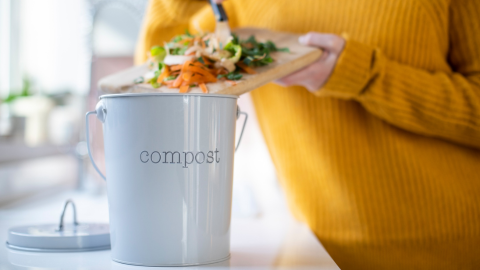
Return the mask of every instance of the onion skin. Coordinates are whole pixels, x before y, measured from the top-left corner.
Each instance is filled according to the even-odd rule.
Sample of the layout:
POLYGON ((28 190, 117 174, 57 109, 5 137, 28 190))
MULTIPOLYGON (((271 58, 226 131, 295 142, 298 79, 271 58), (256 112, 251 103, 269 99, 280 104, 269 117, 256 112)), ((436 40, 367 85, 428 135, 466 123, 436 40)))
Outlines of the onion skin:
POLYGON ((172 65, 181 65, 185 63, 187 61, 195 59, 194 56, 176 55, 167 55, 164 60, 164 64, 171 66, 172 65))

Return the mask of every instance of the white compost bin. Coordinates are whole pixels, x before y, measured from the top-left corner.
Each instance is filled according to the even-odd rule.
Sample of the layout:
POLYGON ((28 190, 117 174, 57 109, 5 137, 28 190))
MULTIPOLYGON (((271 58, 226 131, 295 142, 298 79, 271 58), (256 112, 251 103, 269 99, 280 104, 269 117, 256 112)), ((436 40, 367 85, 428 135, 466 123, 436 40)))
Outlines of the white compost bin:
MULTIPOLYGON (((237 96, 206 94, 175 94, 149 93, 147 94, 115 94, 101 96, 95 111, 87 112, 87 142, 88 140, 88 116, 94 113, 103 124, 110 221, 112 260, 122 263, 147 266, 181 266, 213 263, 228 259, 229 253, 233 168, 235 147, 235 126, 239 114, 244 114, 237 109, 237 96)), ((95 164, 91 155, 89 146, 89 153, 95 168, 103 176, 95 164)))

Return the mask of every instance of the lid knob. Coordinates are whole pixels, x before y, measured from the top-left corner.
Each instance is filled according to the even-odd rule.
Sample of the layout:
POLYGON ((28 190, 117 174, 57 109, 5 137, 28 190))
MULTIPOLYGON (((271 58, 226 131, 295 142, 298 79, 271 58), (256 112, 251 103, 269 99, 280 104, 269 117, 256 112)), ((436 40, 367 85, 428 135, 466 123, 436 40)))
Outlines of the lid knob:
POLYGON ((64 227, 64 216, 68 205, 70 204, 72 205, 73 213, 73 222, 74 226, 78 226, 76 211, 76 209, 75 205, 73 201, 69 199, 70 200, 67 200, 64 206, 60 219, 59 228, 58 226, 58 231, 63 231, 64 227))

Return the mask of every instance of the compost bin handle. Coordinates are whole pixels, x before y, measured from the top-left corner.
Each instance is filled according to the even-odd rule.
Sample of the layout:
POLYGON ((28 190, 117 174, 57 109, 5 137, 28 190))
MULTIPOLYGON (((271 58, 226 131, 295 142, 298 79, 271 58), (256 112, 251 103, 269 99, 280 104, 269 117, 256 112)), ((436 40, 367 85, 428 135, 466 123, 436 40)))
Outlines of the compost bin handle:
POLYGON ((103 122, 104 122, 106 115, 106 110, 100 102, 99 103, 95 111, 91 111, 86 113, 86 138, 88 153, 93 166, 100 176, 106 181, 106 177, 104 175, 99 169, 96 164, 93 158, 90 147, 89 132, 89 115, 94 114, 96 114, 99 119, 103 122))
POLYGON ((235 148, 235 152, 237 151, 241 141, 244 131, 248 118, 248 114, 246 112, 242 112, 238 106, 237 107, 237 119, 241 116, 239 115, 244 115, 245 117, 241 132, 237 143, 235 148))

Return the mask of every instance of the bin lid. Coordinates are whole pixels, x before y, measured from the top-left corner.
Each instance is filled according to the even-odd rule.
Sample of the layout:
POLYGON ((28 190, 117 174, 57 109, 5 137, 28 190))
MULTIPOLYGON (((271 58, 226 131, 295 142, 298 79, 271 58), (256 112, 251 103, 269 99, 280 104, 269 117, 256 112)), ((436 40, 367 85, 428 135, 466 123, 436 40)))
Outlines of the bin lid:
POLYGON ((110 240, 109 225, 100 223, 78 223, 76 219, 76 214, 75 207, 72 201, 68 200, 65 205, 60 220, 60 224, 50 224, 22 226, 14 227, 9 229, 6 246, 15 250, 39 252, 77 252, 110 249, 110 240), (74 210, 74 222, 71 224, 64 224, 63 219, 66 208, 71 203, 74 210))

